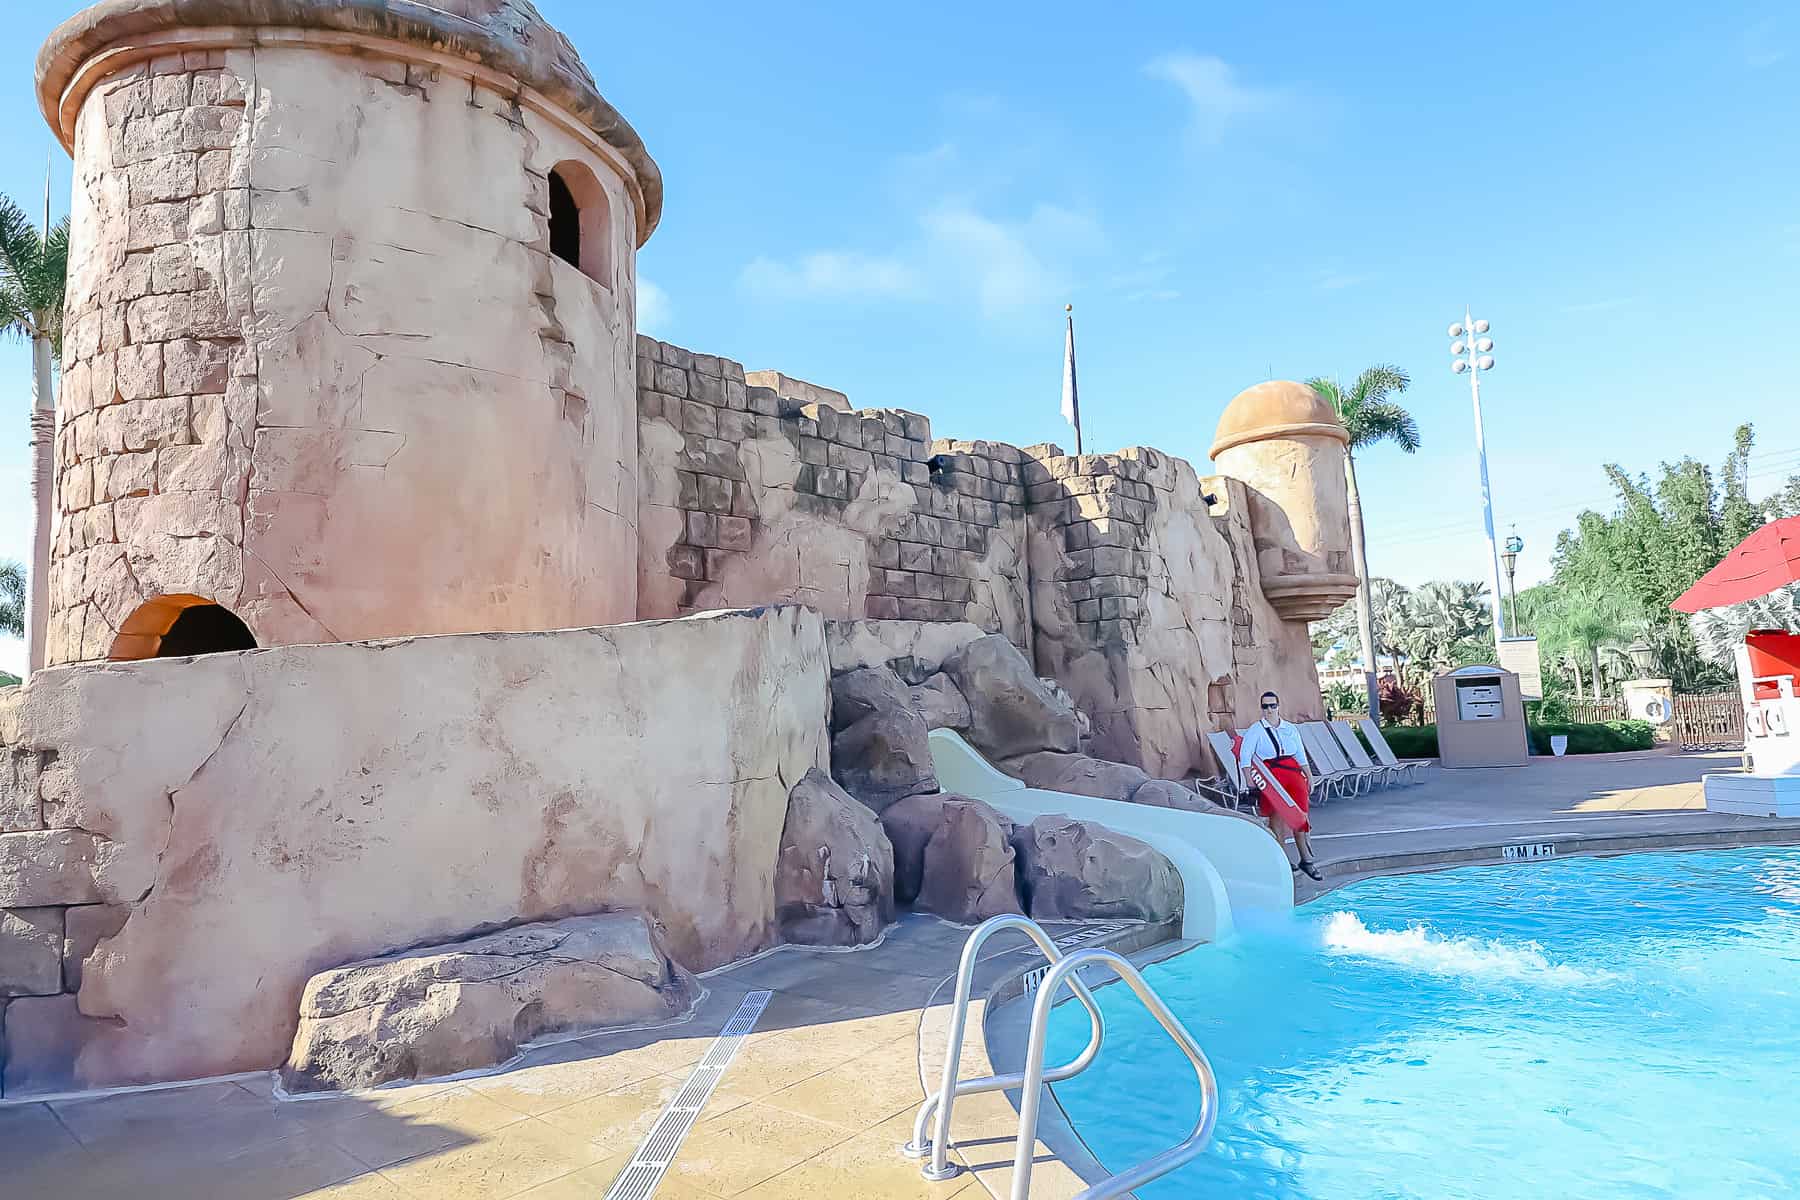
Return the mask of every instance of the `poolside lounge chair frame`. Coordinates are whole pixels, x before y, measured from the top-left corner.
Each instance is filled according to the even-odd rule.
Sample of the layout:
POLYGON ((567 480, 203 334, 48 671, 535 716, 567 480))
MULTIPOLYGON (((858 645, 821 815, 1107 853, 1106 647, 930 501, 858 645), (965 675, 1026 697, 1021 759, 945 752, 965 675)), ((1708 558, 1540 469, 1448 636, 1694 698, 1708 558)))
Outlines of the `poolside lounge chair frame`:
POLYGON ((1398 766, 1389 766, 1374 761, 1346 720, 1338 719, 1327 722, 1327 728, 1333 736, 1337 745, 1353 767, 1376 773, 1377 782, 1384 788, 1390 785, 1399 778, 1402 772, 1398 766))
POLYGON ((1348 787, 1351 795, 1367 791, 1373 784, 1377 771, 1354 768, 1338 746, 1328 727, 1321 721, 1303 723, 1299 727, 1302 744, 1317 767, 1339 783, 1340 788, 1348 787))
MULTIPOLYGON (((1369 717, 1359 719, 1358 727, 1366 738, 1378 762, 1401 772, 1416 772, 1418 768, 1429 764, 1427 760, 1402 760, 1397 757, 1376 723, 1369 717)), ((1415 777, 1401 774, 1403 781, 1410 783, 1419 782, 1415 777)))
MULTIPOLYGON (((1208 734, 1208 739, 1228 778, 1244 798, 1244 807, 1252 811, 1256 810, 1258 798, 1256 793, 1244 785, 1238 763, 1231 750, 1231 733, 1216 730, 1208 734)), ((1309 768, 1310 789, 1309 800, 1313 803, 1323 803, 1330 799, 1337 788, 1331 779, 1309 768)))

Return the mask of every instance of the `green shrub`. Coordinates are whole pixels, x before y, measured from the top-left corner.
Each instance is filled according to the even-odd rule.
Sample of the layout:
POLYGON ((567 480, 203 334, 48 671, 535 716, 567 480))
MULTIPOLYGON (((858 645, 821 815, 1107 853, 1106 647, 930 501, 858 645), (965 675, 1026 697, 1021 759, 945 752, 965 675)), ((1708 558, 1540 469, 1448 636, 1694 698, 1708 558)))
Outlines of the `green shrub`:
POLYGON ((1528 726, 1532 754, 1551 755, 1550 736, 1566 735, 1569 739, 1566 753, 1570 755, 1604 753, 1651 749, 1655 742, 1653 727, 1647 722, 1635 720, 1615 720, 1602 723, 1577 723, 1555 722, 1528 726))
MULTIPOLYGON (((1654 728, 1647 722, 1636 720, 1616 720, 1603 723, 1582 723, 1552 722, 1528 725, 1528 739, 1532 755, 1548 755, 1552 753, 1549 740, 1552 735, 1566 735, 1570 739, 1566 753, 1571 755, 1605 753, 1650 749, 1655 745, 1654 728)), ((1436 758, 1439 754, 1436 725, 1385 725, 1381 731, 1395 754, 1401 758, 1436 758)))
POLYGON ((1383 735, 1396 756, 1402 759, 1433 758, 1438 757, 1437 729, 1434 724, 1420 725, 1407 725, 1396 724, 1382 726, 1383 735))

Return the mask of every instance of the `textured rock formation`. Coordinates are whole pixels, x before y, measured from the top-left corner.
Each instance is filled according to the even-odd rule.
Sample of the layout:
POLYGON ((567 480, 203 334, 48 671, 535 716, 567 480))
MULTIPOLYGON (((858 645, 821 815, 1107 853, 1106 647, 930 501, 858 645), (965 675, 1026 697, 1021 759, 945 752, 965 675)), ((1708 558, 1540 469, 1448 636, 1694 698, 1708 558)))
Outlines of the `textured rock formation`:
POLYGON ((791 782, 826 763, 828 683, 821 619, 794 607, 584 630, 426 638, 389 643, 325 645, 39 672, 28 687, 0 692, 0 738, 6 746, 58 751, 69 776, 42 807, 57 827, 0 833, 0 908, 70 905, 62 973, 79 992, 9 1003, 6 1093, 131 1084, 275 1068, 289 1052, 302 987, 323 966, 502 925, 606 908, 650 912, 675 960, 699 972, 776 944, 775 873, 791 782))
POLYGON ((1004 770, 1022 780, 1030 787, 1124 801, 1149 781, 1149 776, 1139 767, 1079 755, 1045 751, 1006 761, 1001 764, 1004 770))
POLYGON ((1130 803, 1200 812, 1227 812, 1231 811, 1206 799, 1194 791, 1174 781, 1155 779, 1149 779, 1129 795, 1130 803))
POLYGON ((1013 841, 1017 853, 1020 888, 1033 919, 1133 919, 1160 922, 1181 911, 1183 891, 1179 875, 1165 857, 1145 843, 1089 822, 1053 814, 1037 818, 1028 826, 1015 826, 1013 841))
POLYGON ((361 961, 314 975, 304 989, 293 1047, 281 1074, 286 1088, 296 1092, 369 1087, 392 1080, 441 1076, 506 1061, 530 1040, 550 1034, 670 1020, 691 1008, 697 989, 694 981, 669 958, 648 918, 640 913, 610 913, 518 926, 477 938, 361 961))
POLYGON ((1016 647, 1003 636, 990 635, 968 643, 944 661, 943 669, 968 701, 971 710, 970 741, 992 759, 1007 759, 1043 750, 1074 752, 1079 748, 1079 729, 1073 710, 1057 702, 1016 647))
POLYGON ((877 813, 904 796, 935 791, 937 784, 928 744, 928 727, 912 706, 910 692, 893 671, 883 666, 851 671, 835 677, 832 682, 833 712, 832 775, 845 789, 877 813))
POLYGON ((1052 677, 1040 676, 1040 681, 1056 704, 1067 709, 1074 714, 1077 725, 1078 745, 1085 749, 1092 734, 1092 723, 1088 715, 1080 709, 1074 697, 1062 683, 1052 677))
POLYGON ((907 709, 912 706, 910 691, 892 670, 884 665, 853 670, 833 675, 831 682, 832 710, 831 728, 835 732, 841 731, 868 717, 881 713, 907 709))
POLYGON ((894 849, 896 900, 963 922, 975 911, 987 915, 1019 911, 1011 841, 1014 823, 981 800, 953 793, 910 796, 884 810, 881 820, 894 849))
POLYGON ((972 721, 971 710, 968 701, 946 674, 939 672, 909 690, 912 707, 921 715, 929 729, 945 728, 960 731, 968 730, 972 721))
POLYGON ((781 840, 775 882, 775 898, 783 941, 805 945, 845 946, 866 944, 877 939, 894 917, 894 853, 881 823, 869 808, 853 799, 815 767, 792 790, 781 840))
POLYGON ((954 798, 941 805, 937 825, 924 849, 921 881, 915 907, 956 923, 973 925, 1002 913, 1022 913, 1016 881, 1015 852, 1010 841, 1014 825, 986 804, 974 799, 954 798))

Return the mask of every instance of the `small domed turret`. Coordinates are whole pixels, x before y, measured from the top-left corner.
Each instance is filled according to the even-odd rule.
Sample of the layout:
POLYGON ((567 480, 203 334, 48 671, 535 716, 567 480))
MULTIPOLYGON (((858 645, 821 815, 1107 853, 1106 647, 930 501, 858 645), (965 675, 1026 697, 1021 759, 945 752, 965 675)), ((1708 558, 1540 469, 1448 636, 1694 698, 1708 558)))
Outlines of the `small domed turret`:
POLYGON ((1358 583, 1350 555, 1348 500, 1345 472, 1349 435, 1330 405, 1310 387, 1291 381, 1269 381, 1247 389, 1232 400, 1220 418, 1211 455, 1220 473, 1242 480, 1250 491, 1252 525, 1264 594, 1286 619, 1312 621, 1328 616, 1354 594, 1358 583))

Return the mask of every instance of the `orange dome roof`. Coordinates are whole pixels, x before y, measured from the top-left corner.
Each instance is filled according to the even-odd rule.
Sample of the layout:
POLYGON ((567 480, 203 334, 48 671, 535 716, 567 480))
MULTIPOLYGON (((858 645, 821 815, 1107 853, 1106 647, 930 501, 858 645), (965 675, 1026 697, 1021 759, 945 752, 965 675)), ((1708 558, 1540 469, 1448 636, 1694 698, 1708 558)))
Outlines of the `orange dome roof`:
POLYGON ((1269 381, 1254 386, 1238 394, 1225 409, 1218 424, 1210 454, 1215 458, 1223 451, 1245 443, 1280 437, 1313 436, 1332 438, 1348 444, 1349 436, 1331 405, 1310 387, 1293 381, 1269 381))

